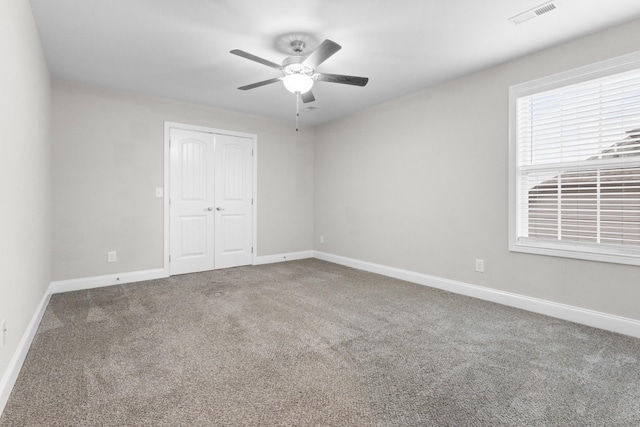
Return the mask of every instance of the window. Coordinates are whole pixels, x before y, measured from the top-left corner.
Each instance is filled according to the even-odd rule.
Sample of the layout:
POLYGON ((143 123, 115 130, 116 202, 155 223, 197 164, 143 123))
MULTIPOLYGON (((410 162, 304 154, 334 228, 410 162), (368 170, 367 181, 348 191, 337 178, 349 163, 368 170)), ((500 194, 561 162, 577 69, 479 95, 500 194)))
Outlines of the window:
POLYGON ((510 250, 522 252, 640 265, 640 52, 510 88, 510 236, 510 250))

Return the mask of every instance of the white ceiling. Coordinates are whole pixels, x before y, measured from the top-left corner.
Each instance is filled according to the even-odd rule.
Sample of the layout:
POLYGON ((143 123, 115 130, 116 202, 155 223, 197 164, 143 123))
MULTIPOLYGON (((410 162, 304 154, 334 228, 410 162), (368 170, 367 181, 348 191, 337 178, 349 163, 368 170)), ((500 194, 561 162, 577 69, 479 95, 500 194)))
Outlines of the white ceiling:
POLYGON ((640 0, 558 0, 559 9, 516 26, 508 18, 542 4, 545 0, 186 0, 30 0, 52 75, 56 78, 212 106, 291 121, 295 120, 295 97, 279 83, 241 92, 236 87, 279 76, 279 71, 228 53, 233 49, 241 49, 279 64, 287 54, 278 50, 291 34, 302 34, 311 46, 327 38, 342 45, 342 49, 318 67, 318 71, 369 77, 369 84, 365 88, 317 81, 313 89, 315 110, 301 113, 301 125, 319 124, 424 88, 573 38, 640 17, 640 0))

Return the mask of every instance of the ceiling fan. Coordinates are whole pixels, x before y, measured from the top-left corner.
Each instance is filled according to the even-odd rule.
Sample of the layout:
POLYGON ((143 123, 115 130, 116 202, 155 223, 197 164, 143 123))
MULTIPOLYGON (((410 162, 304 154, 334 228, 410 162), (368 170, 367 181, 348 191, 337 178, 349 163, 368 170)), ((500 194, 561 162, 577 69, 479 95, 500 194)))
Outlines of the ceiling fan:
POLYGON ((239 87, 240 90, 247 90, 282 81, 286 89, 293 93, 298 94, 304 103, 314 102, 315 98, 311 90, 315 81, 345 84, 357 86, 365 86, 369 78, 335 74, 319 73, 315 71, 317 67, 341 49, 340 45, 326 38, 315 50, 308 54, 304 54, 305 44, 303 40, 295 40, 290 43, 294 55, 284 59, 281 65, 237 49, 229 51, 231 53, 265 65, 280 71, 282 76, 239 87))

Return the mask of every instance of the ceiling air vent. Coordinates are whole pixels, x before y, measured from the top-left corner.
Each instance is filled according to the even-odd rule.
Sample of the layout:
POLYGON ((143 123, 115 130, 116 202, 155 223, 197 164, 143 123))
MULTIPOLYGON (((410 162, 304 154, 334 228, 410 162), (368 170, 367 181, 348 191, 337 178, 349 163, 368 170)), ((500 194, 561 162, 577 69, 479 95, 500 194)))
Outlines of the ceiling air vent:
POLYGON ((540 5, 525 12, 519 14, 508 19, 517 25, 523 23, 539 16, 557 9, 559 5, 557 0, 553 0, 540 5))

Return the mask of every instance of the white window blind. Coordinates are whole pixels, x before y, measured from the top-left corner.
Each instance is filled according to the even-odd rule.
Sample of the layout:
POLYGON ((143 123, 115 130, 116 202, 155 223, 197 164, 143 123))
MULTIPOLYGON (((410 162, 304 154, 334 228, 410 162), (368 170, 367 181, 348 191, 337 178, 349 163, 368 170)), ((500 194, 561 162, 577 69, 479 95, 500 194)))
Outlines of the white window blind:
POLYGON ((515 213, 513 246, 528 247, 553 250, 555 255, 567 250, 573 256, 581 258, 580 254, 592 254, 589 259, 640 264, 640 67, 538 92, 529 88, 528 94, 512 97, 512 140, 513 157, 512 161, 515 213))

